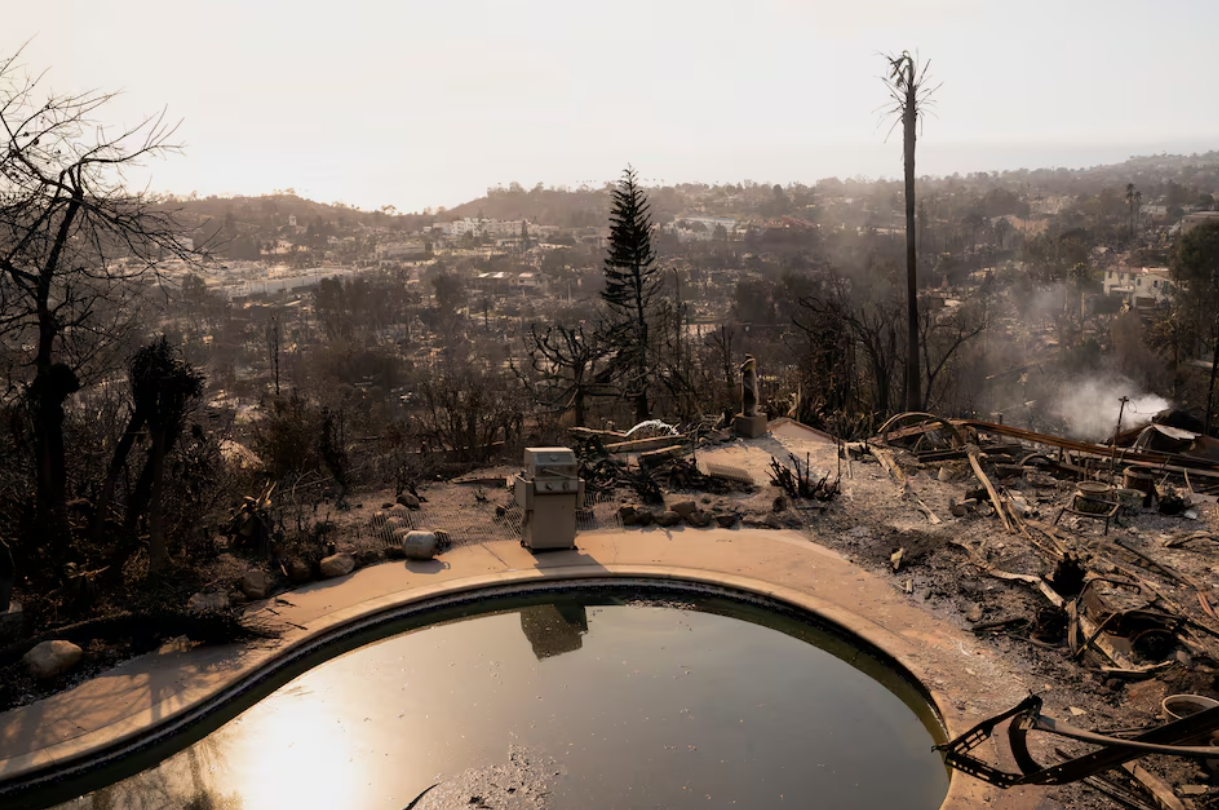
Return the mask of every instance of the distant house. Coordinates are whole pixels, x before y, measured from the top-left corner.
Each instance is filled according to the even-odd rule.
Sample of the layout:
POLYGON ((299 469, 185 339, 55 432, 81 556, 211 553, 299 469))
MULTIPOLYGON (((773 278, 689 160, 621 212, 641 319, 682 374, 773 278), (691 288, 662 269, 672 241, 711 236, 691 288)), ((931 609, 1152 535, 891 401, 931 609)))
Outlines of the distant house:
POLYGON ((541 292, 545 290, 545 278, 539 274, 531 272, 523 272, 510 279, 510 285, 512 290, 518 290, 525 293, 541 292))
POLYGON ((477 277, 475 290, 485 294, 501 294, 508 291, 510 284, 510 280, 505 272, 500 271, 498 272, 486 272, 480 273, 477 277))
POLYGON ((679 241, 683 242, 692 241, 710 241, 716 238, 717 228, 723 239, 731 238, 737 227, 737 220, 733 218, 716 217, 697 215, 685 215, 675 219, 668 228, 677 235, 679 241))
POLYGON ((427 253, 427 246, 421 241, 404 241, 379 245, 376 249, 376 256, 379 261, 384 261, 417 258, 423 258, 427 253))
POLYGON ((1123 297, 1132 308, 1152 308, 1167 302, 1171 294, 1172 285, 1167 267, 1143 268, 1115 267, 1106 271, 1103 280, 1104 295, 1123 297))
POLYGON ((504 237, 519 236, 522 231, 522 225, 531 230, 535 227, 530 225, 524 220, 508 220, 504 221, 492 219, 467 217, 462 219, 435 225, 433 229, 438 228, 447 236, 461 236, 469 234, 490 237, 504 237))
POLYGON ((1205 223, 1212 222, 1219 222, 1219 211, 1200 211, 1186 214, 1182 219, 1180 223, 1180 231, 1181 235, 1187 234, 1193 229, 1205 223))

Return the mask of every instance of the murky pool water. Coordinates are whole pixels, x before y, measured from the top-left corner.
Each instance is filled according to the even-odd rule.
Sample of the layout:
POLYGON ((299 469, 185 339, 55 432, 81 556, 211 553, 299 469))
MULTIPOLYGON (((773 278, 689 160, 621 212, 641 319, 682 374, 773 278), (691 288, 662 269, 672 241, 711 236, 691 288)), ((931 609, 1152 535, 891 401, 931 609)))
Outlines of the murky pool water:
POLYGON ((728 599, 680 596, 671 599, 593 591, 483 601, 475 613, 372 642, 303 673, 204 738, 148 770, 58 807, 116 810, 239 808, 246 810, 401 810, 415 801, 416 810, 500 808, 806 808, 920 810, 938 807, 947 791, 947 774, 932 747, 936 722, 913 688, 848 644, 802 621, 728 599))

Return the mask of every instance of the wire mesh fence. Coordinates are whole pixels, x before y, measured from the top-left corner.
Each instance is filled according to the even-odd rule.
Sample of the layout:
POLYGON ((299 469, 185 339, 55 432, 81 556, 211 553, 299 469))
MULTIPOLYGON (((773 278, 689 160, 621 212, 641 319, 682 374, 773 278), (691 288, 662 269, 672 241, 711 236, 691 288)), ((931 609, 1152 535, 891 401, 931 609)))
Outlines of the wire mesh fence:
MULTIPOLYGON (((504 489, 463 499, 449 498, 423 502, 418 509, 410 509, 400 505, 376 512, 370 519, 366 528, 367 536, 386 546, 397 545, 402 534, 394 535, 399 530, 445 531, 454 546, 506 540, 520 540, 524 515, 511 490, 504 489)), ((583 504, 576 512, 576 533, 623 529, 617 513, 616 500, 611 493, 586 493, 583 504)))

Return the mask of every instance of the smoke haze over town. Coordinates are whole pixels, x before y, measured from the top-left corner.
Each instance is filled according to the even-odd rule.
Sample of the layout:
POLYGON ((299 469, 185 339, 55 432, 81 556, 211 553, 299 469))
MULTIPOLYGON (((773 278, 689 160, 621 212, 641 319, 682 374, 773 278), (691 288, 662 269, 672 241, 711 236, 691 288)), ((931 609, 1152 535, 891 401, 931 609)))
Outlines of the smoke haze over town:
POLYGON ((726 1, 577 3, 543 0, 510 5, 480 0, 455 5, 417 2, 214 2, 206 14, 146 0, 124 1, 121 15, 90 2, 30 3, 2 0, 3 43, 9 51, 30 39, 25 58, 58 90, 125 89, 105 115, 112 124, 127 123, 167 107, 191 160, 158 162, 149 168, 155 190, 180 194, 260 194, 291 187, 314 200, 413 211, 465 202, 497 184, 602 185, 629 160, 642 167, 648 182, 812 182, 825 177, 900 176, 901 138, 886 137, 874 91, 878 52, 917 50, 931 59, 940 88, 936 113, 924 123, 920 171, 933 174, 1114 163, 1136 154, 1205 152, 1219 135, 1219 111, 1207 99, 1209 33, 1219 28, 1219 6, 1199 0, 1170 0, 1151 9, 1141 1, 1001 4, 968 0, 835 2, 767 0, 742 8, 726 1))

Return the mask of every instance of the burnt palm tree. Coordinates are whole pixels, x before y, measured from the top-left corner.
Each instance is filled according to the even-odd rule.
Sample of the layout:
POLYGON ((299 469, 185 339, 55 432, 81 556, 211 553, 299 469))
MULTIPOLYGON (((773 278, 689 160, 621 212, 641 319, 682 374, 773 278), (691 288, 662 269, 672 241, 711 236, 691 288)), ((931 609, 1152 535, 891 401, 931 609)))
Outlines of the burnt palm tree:
POLYGON ((919 356, 919 326, 917 292, 917 256, 915 212, 915 159, 917 127, 920 116, 924 114, 931 103, 930 97, 937 88, 927 86, 927 72, 930 62, 920 65, 915 57, 904 51, 899 56, 887 55, 889 73, 883 80, 893 102, 886 112, 895 117, 894 127, 900 122, 903 128, 907 272, 907 322, 906 404, 908 410, 918 410, 922 404, 919 356))

